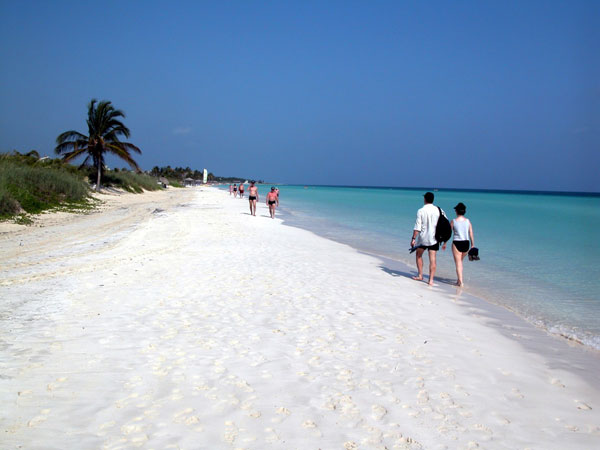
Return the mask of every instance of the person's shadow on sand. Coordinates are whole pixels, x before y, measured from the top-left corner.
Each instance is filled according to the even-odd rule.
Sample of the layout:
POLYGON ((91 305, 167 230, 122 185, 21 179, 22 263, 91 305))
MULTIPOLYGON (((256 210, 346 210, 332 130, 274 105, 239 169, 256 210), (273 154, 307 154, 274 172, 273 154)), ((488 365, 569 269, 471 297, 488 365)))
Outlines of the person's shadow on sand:
POLYGON ((379 266, 382 270, 392 276, 396 277, 400 276, 410 278, 415 275, 414 274, 402 271, 390 269, 390 268, 383 266, 379 266))
MULTIPOLYGON (((391 269, 387 267, 383 266, 379 266, 382 270, 392 276, 397 277, 404 277, 412 279, 417 273, 412 273, 391 269)), ((436 276, 435 278, 435 282, 452 285, 456 283, 455 279, 444 278, 436 276)), ((425 275, 424 279, 428 279, 428 275, 425 275)))

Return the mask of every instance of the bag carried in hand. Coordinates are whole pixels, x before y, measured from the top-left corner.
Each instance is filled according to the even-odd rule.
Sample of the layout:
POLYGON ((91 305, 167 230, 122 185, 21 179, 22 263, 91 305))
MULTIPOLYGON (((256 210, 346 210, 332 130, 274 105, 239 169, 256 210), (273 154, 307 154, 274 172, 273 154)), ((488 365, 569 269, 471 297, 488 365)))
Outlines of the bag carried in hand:
POLYGON ((451 238, 452 230, 449 222, 442 212, 442 211, 438 206, 439 213, 440 213, 438 221, 436 227, 435 236, 436 242, 440 243, 446 242, 451 238))

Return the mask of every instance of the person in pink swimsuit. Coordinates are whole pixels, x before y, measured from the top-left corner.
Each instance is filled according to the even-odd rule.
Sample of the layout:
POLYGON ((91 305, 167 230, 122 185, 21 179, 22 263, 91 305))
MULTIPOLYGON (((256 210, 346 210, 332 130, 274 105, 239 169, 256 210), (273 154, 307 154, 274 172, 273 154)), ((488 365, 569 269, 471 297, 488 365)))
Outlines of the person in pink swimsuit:
POLYGON ((275 191, 275 187, 271 187, 271 191, 267 194, 266 200, 266 204, 268 205, 271 218, 274 219, 276 206, 278 204, 278 200, 277 195, 275 191))

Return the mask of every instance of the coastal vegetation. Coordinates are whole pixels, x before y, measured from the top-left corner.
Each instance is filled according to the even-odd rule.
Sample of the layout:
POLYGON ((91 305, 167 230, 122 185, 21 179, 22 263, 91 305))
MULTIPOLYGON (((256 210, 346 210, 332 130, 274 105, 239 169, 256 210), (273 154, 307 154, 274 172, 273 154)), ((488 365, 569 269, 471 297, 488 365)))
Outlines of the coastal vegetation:
POLYGON ((61 133, 56 140, 57 145, 54 151, 59 155, 63 155, 63 161, 68 162, 82 155, 86 155, 82 165, 92 162, 97 174, 96 185, 96 190, 100 191, 102 173, 105 169, 105 155, 109 153, 113 154, 127 162, 132 168, 139 172, 139 167, 132 157, 131 152, 141 154, 141 149, 130 143, 119 140, 121 136, 130 137, 130 131, 119 118, 126 116, 123 112, 114 108, 111 102, 104 100, 99 102, 93 98, 88 105, 88 115, 87 119, 88 135, 72 130, 61 133))
MULTIPOLYGON (((126 170, 121 170, 116 169, 105 172, 104 181, 105 186, 117 187, 128 192, 137 193, 141 193, 144 191, 152 191, 161 189, 161 185, 157 184, 156 178, 144 173, 138 173, 126 170)), ((169 184, 173 185, 177 184, 174 180, 169 184)))
POLYGON ((60 205, 75 206, 83 206, 87 204, 89 199, 89 187, 85 179, 85 175, 72 166, 65 165, 60 160, 44 159, 38 158, 37 152, 33 151, 23 155, 17 153, 0 155, 0 218, 4 219, 14 216, 22 216, 26 214, 35 214, 60 205))
MULTIPOLYGON (((96 177, 95 168, 88 166, 77 167, 65 162, 62 158, 40 158, 37 151, 33 150, 25 154, 16 151, 0 154, 0 221, 12 218, 27 222, 27 215, 55 209, 78 210, 90 208, 93 202, 90 192, 90 181, 96 177)), ((123 190, 134 193, 162 189, 155 178, 147 174, 117 169, 112 170, 104 169, 104 186, 123 190)), ((172 180, 171 185, 178 185, 177 180, 172 180)))
MULTIPOLYGON (((14 150, 9 153, 0 153, 0 220, 16 220, 22 223, 29 223, 29 215, 57 209, 72 211, 92 208, 94 201, 90 194, 91 186, 97 179, 97 169, 93 166, 83 164, 79 166, 72 165, 61 158, 41 157, 35 149, 23 154, 14 150)), ((163 180, 171 187, 184 187, 184 178, 202 179, 202 172, 192 169, 167 166, 163 168, 156 167, 150 172, 138 172, 123 168, 102 168, 102 187, 118 189, 133 193, 139 193, 161 189, 163 180)), ((208 180, 218 182, 241 182, 243 178, 219 177, 209 174, 208 180)))

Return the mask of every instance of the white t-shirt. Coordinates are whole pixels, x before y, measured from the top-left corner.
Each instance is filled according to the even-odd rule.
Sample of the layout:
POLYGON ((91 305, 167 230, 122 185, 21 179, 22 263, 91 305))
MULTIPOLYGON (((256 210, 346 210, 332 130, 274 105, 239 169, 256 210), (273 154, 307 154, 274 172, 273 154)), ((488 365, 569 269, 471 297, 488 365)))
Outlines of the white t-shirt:
POLYGON ((422 245, 428 246, 435 245, 437 242, 435 238, 435 232, 440 213, 439 212, 438 207, 431 204, 426 204, 418 210, 414 230, 419 231, 416 244, 417 246, 422 245))

